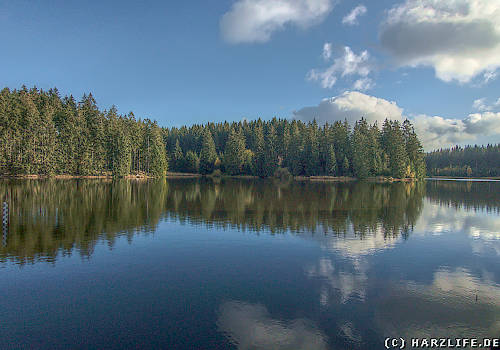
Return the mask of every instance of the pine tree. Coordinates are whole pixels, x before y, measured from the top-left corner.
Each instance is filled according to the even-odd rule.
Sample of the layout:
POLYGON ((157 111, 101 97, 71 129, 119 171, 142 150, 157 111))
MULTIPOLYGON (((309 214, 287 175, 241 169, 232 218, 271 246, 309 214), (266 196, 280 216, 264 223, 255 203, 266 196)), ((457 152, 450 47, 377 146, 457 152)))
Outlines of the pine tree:
POLYGON ((156 122, 152 122, 148 120, 146 122, 146 131, 144 147, 145 147, 146 154, 147 172, 155 177, 165 177, 168 167, 166 151, 161 134, 160 130, 156 122))
POLYGON ((290 171, 292 175, 297 176, 302 175, 303 171, 302 160, 302 155, 303 149, 302 144, 302 140, 300 132, 297 121, 293 120, 291 124, 290 131, 290 141, 288 149, 288 154, 286 160, 286 164, 290 171))
POLYGON ((209 174, 213 172, 216 158, 217 158, 217 153, 216 153, 214 140, 211 133, 207 128, 203 134, 201 150, 199 165, 199 170, 201 174, 209 174))
POLYGON ((423 148, 415 132, 413 127, 408 119, 406 119, 403 124, 403 133, 405 141, 405 146, 410 168, 410 177, 424 178, 426 171, 423 148))
POLYGON ((386 121, 382 131, 382 138, 384 146, 384 150, 387 154, 389 159, 390 173, 391 176, 397 178, 405 178, 408 174, 408 159, 404 136, 399 122, 397 121, 392 122, 386 121))
POLYGON ((228 140, 226 144, 226 150, 224 156, 224 167, 226 172, 231 175, 236 175, 241 174, 243 166, 244 161, 245 143, 244 137, 241 133, 236 131, 233 129, 230 133, 228 140))
POLYGON ((330 145, 328 149, 326 160, 326 171, 327 175, 331 176, 335 176, 337 173, 337 162, 335 154, 335 150, 333 145, 330 145))
POLYGON ((264 176, 269 177, 273 176, 275 172, 278 167, 278 155, 276 151, 276 147, 277 139, 275 128, 272 124, 268 124, 265 136, 265 167, 264 176))
POLYGON ((306 132, 306 136, 303 155, 304 159, 305 170, 305 174, 309 176, 319 174, 320 170, 319 161, 319 151, 318 134, 317 136, 318 128, 315 119, 312 124, 308 125, 306 132))
POLYGON ((198 173, 199 171, 200 164, 200 160, 198 156, 191 150, 186 153, 185 162, 185 171, 189 173, 198 173))
POLYGON ((343 176, 349 176, 350 174, 350 164, 348 159, 347 156, 344 156, 344 159, 342 165, 342 170, 343 176))
POLYGON ((181 172, 185 170, 185 160, 184 155, 182 151, 182 149, 180 145, 179 139, 177 139, 175 145, 174 151, 172 155, 172 166, 173 170, 181 172))
POLYGON ((131 153, 130 139, 129 137, 121 126, 117 126, 117 128, 114 132, 113 150, 112 157, 112 173, 114 177, 123 177, 129 175, 131 171, 131 164, 132 160, 131 153))
POLYGON ((263 130, 262 125, 257 125, 254 129, 254 138, 255 156, 255 160, 254 175, 261 177, 266 177, 266 150, 263 130))
POLYGON ((371 167, 369 161, 370 163, 369 153, 370 147, 369 140, 370 142, 368 127, 366 120, 362 118, 360 121, 356 122, 354 128, 352 138, 352 150, 353 154, 352 165, 353 171, 355 176, 359 178, 365 178, 370 176, 370 171, 371 167))

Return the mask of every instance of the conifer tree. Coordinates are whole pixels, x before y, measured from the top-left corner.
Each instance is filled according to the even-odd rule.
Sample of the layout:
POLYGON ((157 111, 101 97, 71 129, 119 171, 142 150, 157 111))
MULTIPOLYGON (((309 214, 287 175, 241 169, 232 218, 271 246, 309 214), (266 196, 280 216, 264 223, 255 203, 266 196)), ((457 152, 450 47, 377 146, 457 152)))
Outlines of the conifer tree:
POLYGON ((335 176, 337 173, 337 162, 335 154, 335 150, 333 145, 330 145, 328 149, 326 160, 326 174, 330 176, 335 176))
POLYGON ((131 171, 131 161, 132 163, 131 152, 130 139, 126 132, 121 126, 117 126, 113 133, 114 134, 112 150, 112 173, 114 177, 123 177, 129 175, 131 171))
POLYGON ((143 146, 146 160, 146 169, 147 173, 155 177, 165 177, 168 167, 166 152, 160 130, 156 122, 151 122, 150 120, 146 120, 146 131, 145 138, 143 146))
POLYGON ((286 164, 291 174, 295 176, 302 175, 303 171, 302 162, 302 146, 300 130, 299 129, 298 124, 295 120, 291 122, 290 133, 290 141, 288 149, 288 154, 286 160, 286 164))
POLYGON ((306 175, 311 176, 317 174, 319 174, 320 170, 319 163, 319 147, 317 131, 318 128, 315 120, 311 124, 307 126, 305 143, 303 157, 304 157, 305 173, 306 175))
POLYGON ((198 156, 191 150, 186 153, 185 162, 185 171, 189 173, 198 173, 200 169, 199 170, 200 164, 200 160, 198 156))
POLYGON ((208 129, 205 129, 202 138, 202 142, 200 158, 199 163, 199 170, 201 174, 209 174, 213 172, 216 158, 217 158, 217 153, 216 153, 214 140, 211 133, 208 129))
POLYGON ((403 134, 405 141, 405 146, 410 168, 410 176, 420 178, 424 177, 426 172, 424 156, 423 148, 415 132, 413 127, 407 118, 403 124, 403 134))
POLYGON ((233 129, 230 133, 228 140, 226 144, 226 150, 224 156, 224 167, 226 172, 231 175, 239 175, 242 171, 244 161, 245 143, 244 137, 241 133, 236 131, 233 129))
POLYGON ((275 129, 272 124, 268 124, 267 129, 265 135, 265 169, 264 176, 269 177, 273 176, 275 172, 278 167, 278 155, 276 150, 277 142, 277 138, 275 129))
POLYGON ((185 168, 185 160, 184 155, 182 151, 182 149, 180 145, 179 139, 176 140, 176 141, 174 150, 172 156, 172 163, 171 165, 173 170, 182 172, 185 168))
POLYGON ((369 151, 370 147, 369 140, 370 142, 368 127, 366 120, 362 118, 361 120, 356 122, 354 128, 352 138, 353 155, 352 162, 352 168, 355 176, 359 178, 367 178, 370 174, 370 164, 369 151))
POLYGON ((263 130, 262 125, 258 124, 254 129, 254 136, 255 158, 255 162, 254 175, 261 177, 266 177, 266 150, 263 130))
POLYGON ((344 156, 344 159, 342 165, 342 170, 343 176, 349 176, 350 174, 350 164, 348 159, 347 156, 344 156))

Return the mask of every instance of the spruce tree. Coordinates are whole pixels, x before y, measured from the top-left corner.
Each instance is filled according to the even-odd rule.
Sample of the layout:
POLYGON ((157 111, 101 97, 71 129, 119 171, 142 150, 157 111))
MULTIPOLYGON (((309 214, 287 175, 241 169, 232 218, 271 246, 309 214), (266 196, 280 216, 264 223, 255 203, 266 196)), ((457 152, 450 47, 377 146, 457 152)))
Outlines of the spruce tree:
POLYGON ((180 145, 179 139, 176 140, 176 141, 174 150, 172 156, 172 163, 171 165, 173 170, 181 172, 185 170, 185 158, 180 145))
POLYGON ((286 160, 286 164, 290 171, 292 175, 297 176, 302 175, 303 171, 302 162, 302 153, 303 149, 302 144, 302 140, 298 124, 298 122, 294 120, 291 124, 290 131, 290 141, 286 160))
POLYGON ((146 159, 147 165, 147 172, 155 177, 165 177, 168 167, 166 151, 161 134, 161 132, 156 122, 152 122, 147 119, 146 124, 145 146, 147 143, 147 150, 146 148, 147 155, 146 159))
POLYGON ((318 128, 315 120, 311 124, 307 126, 303 157, 304 157, 305 173, 306 175, 311 176, 319 174, 320 170, 319 161, 319 149, 318 134, 317 136, 318 128))
POLYGON ((185 171, 189 173, 197 173, 199 172, 200 160, 196 153, 190 150, 186 153, 185 162, 185 171))
POLYGON ((265 135, 265 167, 264 176, 269 177, 273 176, 275 172, 278 167, 278 155, 276 150, 277 144, 277 138, 275 129, 272 124, 268 124, 267 129, 265 135))
POLYGON ((266 150, 263 130, 262 125, 257 125, 254 129, 254 138, 255 156, 255 160, 254 175, 261 177, 266 177, 266 150))
POLYGON ((205 129, 202 138, 202 142, 200 158, 199 163, 199 170, 201 174, 208 174, 212 173, 214 169, 215 161, 217 157, 214 140, 211 133, 209 129, 205 129))
POLYGON ((328 149, 327 155, 326 158, 326 174, 330 176, 336 176, 337 172, 337 162, 335 154, 335 150, 333 145, 330 145, 328 149))
POLYGON ((369 140, 370 142, 368 127, 366 120, 362 118, 361 120, 356 122, 354 128, 352 138, 352 151, 353 155, 352 162, 352 168, 355 176, 359 178, 365 178, 369 176, 371 167, 370 164, 369 151, 370 147, 369 140))
POLYGON ((226 172, 231 175, 236 175, 241 174, 244 162, 245 142, 243 135, 233 129, 231 131, 226 145, 224 157, 224 167, 226 172))

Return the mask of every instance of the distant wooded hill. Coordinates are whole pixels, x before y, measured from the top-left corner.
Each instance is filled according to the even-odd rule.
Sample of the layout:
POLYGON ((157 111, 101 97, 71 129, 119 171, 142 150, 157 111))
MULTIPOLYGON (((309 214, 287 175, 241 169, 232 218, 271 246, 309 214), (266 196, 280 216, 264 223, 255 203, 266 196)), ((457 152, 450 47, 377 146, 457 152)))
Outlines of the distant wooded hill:
POLYGON ((472 176, 481 177, 496 177, 500 176, 500 144, 495 145, 479 146, 478 145, 461 147, 457 146, 452 148, 442 149, 431 152, 426 155, 426 161, 428 173, 435 176, 449 176, 468 177, 472 176))
POLYGON ((229 175, 253 175, 263 177, 273 176, 277 170, 297 176, 306 175, 355 176, 359 178, 381 175, 399 178, 410 177, 419 178, 425 176, 424 153, 420 142, 410 122, 385 121, 381 128, 376 124, 370 126, 364 118, 356 122, 353 128, 346 122, 337 122, 320 126, 315 121, 308 123, 295 120, 280 119, 217 123, 177 128, 161 128, 155 121, 136 119, 133 114, 119 115, 114 107, 109 110, 99 111, 92 94, 86 95, 77 103, 72 96, 60 97, 56 88, 46 91, 24 87, 19 90, 2 89, 0 96, 0 175, 112 175, 118 177, 141 173, 158 177, 165 176, 167 169, 174 171, 207 174, 218 170, 229 175))

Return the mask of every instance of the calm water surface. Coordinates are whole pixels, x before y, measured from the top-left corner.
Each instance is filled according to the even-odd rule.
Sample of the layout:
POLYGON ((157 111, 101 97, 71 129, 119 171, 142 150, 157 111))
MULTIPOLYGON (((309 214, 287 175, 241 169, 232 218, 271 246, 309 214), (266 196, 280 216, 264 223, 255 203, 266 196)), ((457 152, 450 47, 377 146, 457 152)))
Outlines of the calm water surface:
POLYGON ((84 180, 0 181, 0 200, 6 203, 0 250, 0 348, 141 348, 200 349, 382 349, 384 337, 498 337, 500 333, 500 182, 473 182, 429 181, 416 184, 320 183, 274 183, 270 181, 232 180, 174 180, 155 182, 111 182, 84 180))

